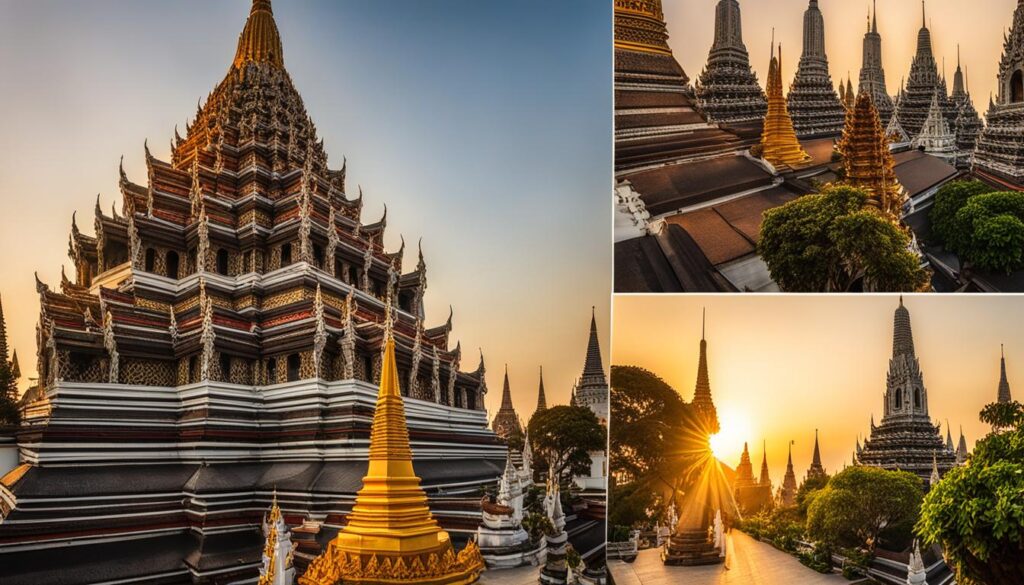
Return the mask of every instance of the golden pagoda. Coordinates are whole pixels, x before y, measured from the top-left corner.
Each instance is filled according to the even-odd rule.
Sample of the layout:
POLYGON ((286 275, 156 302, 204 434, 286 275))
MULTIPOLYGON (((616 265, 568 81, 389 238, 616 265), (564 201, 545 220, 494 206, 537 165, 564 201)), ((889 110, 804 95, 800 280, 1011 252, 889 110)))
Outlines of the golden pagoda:
POLYGON ((866 190, 870 195, 869 204, 883 212, 894 221, 899 221, 904 197, 904 191, 895 174, 895 162, 889 148, 889 142, 870 94, 863 92, 856 98, 855 106, 847 118, 847 123, 837 147, 843 158, 847 184, 866 190))
POLYGON ((806 166, 811 163, 811 157, 804 151, 797 138, 783 92, 781 68, 781 45, 777 56, 773 55, 770 64, 767 87, 768 110, 765 118, 761 141, 761 157, 778 169, 794 169, 806 166))
POLYGON ((385 345, 379 392, 370 439, 368 471, 345 526, 299 580, 299 585, 390 585, 405 584, 428 585, 463 585, 476 582, 484 568, 483 559, 475 543, 471 541, 456 555, 448 533, 440 528, 429 509, 426 496, 414 471, 403 402, 399 389, 389 302, 385 330, 385 345))

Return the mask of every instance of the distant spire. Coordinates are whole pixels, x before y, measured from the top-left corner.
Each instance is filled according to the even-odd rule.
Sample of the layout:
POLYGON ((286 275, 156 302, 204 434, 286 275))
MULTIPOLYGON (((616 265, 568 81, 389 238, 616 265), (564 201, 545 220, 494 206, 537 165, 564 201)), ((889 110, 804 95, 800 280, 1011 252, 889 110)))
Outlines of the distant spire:
POLYGON ((540 366, 540 376, 538 394, 537 407, 535 412, 539 412, 543 411, 547 409, 543 375, 543 366, 540 366))
POLYGON ((254 0, 249 17, 239 39, 238 46, 234 63, 234 67, 239 69, 250 63, 267 64, 280 69, 284 69, 283 48, 278 29, 273 16, 271 0, 254 0))
POLYGON ((877 25, 877 1, 873 0, 872 32, 877 33, 878 32, 877 25))
POLYGON ((6 327, 2 304, 2 299, 0 299, 0 357, 1 363, 6 363, 9 356, 9 352, 6 327))
POLYGON ((769 470, 767 460, 766 440, 763 444, 763 456, 759 482, 761 485, 770 486, 771 482, 769 475, 769 470))
POLYGON ((1006 372, 1005 354, 1003 346, 1001 344, 1000 377, 998 387, 997 402, 1002 403, 1008 403, 1012 401, 1011 393, 1006 372))
POLYGON ((812 460, 812 462, 807 472, 807 478, 820 477, 827 475, 822 465, 818 437, 818 431, 816 428, 815 435, 815 442, 812 460))
POLYGON ((589 340, 586 355, 585 364, 582 376, 582 385, 586 386, 595 385, 606 385, 606 380, 604 371, 596 320, 596 308, 592 307, 592 318, 590 326, 589 340))

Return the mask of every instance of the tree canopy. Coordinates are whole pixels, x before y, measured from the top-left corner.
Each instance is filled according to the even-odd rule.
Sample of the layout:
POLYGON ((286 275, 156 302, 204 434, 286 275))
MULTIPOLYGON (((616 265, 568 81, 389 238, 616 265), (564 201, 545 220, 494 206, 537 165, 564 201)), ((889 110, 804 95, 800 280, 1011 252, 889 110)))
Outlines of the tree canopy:
POLYGON ((531 445, 546 462, 553 467, 555 474, 560 478, 566 475, 580 476, 589 474, 591 462, 588 452, 595 451, 604 451, 606 447, 606 432, 596 416, 589 408, 572 406, 555 406, 535 414, 531 419, 528 426, 531 445))
POLYGON ((630 526, 647 519, 646 510, 663 510, 675 493, 686 490, 695 463, 709 456, 708 438, 703 432, 691 407, 683 401, 678 392, 653 373, 635 366, 613 366, 611 373, 611 405, 614 418, 610 433, 612 483, 611 488, 612 524, 630 526))
POLYGON ((17 403, 17 380, 12 369, 11 364, 0 358, 0 425, 6 425, 15 426, 19 425, 21 421, 20 414, 17 403))
POLYGON ((931 222, 931 233, 932 239, 943 244, 950 240, 959 229, 956 222, 957 213, 967 202, 971 197, 993 191, 985 183, 975 180, 969 181, 953 181, 941 187, 935 196, 934 203, 929 215, 931 222))
MULTIPOLYGON (((908 472, 887 470, 866 466, 855 466, 847 468, 830 479, 827 485, 816 494, 809 506, 807 527, 808 533, 814 540, 829 544, 850 547, 863 547, 873 551, 886 536, 906 538, 919 513, 924 488, 920 478, 908 472)), ((898 547, 905 546, 905 542, 892 543, 898 547)))
POLYGON ((978 442, 967 464, 950 471, 925 497, 916 530, 928 543, 937 542, 942 545, 946 560, 957 573, 957 582, 963 585, 1006 585, 1024 583, 1024 448, 1024 407, 1017 402, 1001 405, 989 405, 981 413, 982 420, 990 423, 1016 421, 1010 430, 996 430, 978 442))
POLYGON ((791 292, 838 292, 862 289, 882 292, 915 291, 927 286, 929 275, 920 265, 920 259, 909 249, 910 237, 907 232, 876 209, 866 206, 869 196, 865 191, 847 186, 829 186, 817 194, 807 195, 765 212, 757 251, 766 263, 773 279, 783 290, 791 292))

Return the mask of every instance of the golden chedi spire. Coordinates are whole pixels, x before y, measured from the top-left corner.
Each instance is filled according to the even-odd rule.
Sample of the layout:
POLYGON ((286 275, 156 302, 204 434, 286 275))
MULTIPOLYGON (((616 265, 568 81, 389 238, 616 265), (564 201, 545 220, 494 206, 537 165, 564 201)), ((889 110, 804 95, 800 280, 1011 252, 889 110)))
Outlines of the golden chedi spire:
POLYGON ((250 63, 263 64, 268 64, 280 69, 284 69, 283 48, 277 26, 273 16, 271 0, 254 0, 250 15, 240 36, 234 64, 234 68, 241 68, 250 63))
POLYGON ((438 585, 463 585, 476 582, 484 568, 482 556, 472 540, 457 556, 447 532, 440 528, 428 508, 426 495, 414 470, 395 357, 395 346, 388 322, 380 385, 370 440, 368 471, 345 526, 299 580, 299 585, 376 585, 393 584, 438 585))
POLYGON ((895 162, 889 148, 889 140, 882 126, 877 110, 869 93, 863 91, 856 99, 854 107, 847 117, 847 123, 837 147, 843 157, 846 184, 869 191, 869 204, 877 208, 895 221, 899 220, 904 197, 903 190, 895 174, 895 162))
POLYGON ((804 151, 797 138, 783 92, 781 68, 781 44, 777 57, 773 54, 770 64, 767 85, 768 110, 765 118, 761 141, 761 157, 778 169, 789 168, 793 169, 805 166, 811 163, 811 157, 804 151))

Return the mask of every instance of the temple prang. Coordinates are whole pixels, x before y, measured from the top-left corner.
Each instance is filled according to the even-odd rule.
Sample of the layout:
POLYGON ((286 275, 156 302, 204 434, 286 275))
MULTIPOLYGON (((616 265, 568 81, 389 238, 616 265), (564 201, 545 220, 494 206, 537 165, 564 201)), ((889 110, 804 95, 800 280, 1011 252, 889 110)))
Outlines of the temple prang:
POLYGON ((379 221, 363 220, 363 189, 351 196, 346 185, 347 163, 332 167, 314 124, 284 65, 282 45, 269 0, 255 0, 226 76, 200 105, 182 135, 176 131, 170 160, 159 160, 145 145, 146 178, 139 184, 120 170, 120 204, 107 213, 97 200, 91 236, 83 233, 73 215, 68 250, 74 273, 52 287, 36 279, 40 308, 37 330, 39 382, 21 399, 22 413, 31 437, 22 453, 24 464, 0 486, 0 550, 30 541, 40 550, 75 545, 86 551, 132 542, 131 551, 109 561, 132 563, 133 576, 145 580, 168 567, 145 561, 157 550, 177 552, 166 556, 177 567, 188 559, 194 579, 257 579, 264 540, 255 530, 277 487, 298 545, 294 560, 300 574, 349 515, 370 448, 378 384, 394 368, 393 390, 407 403, 408 436, 428 497, 446 495, 431 510, 436 522, 466 538, 476 530, 464 511, 478 502, 476 492, 499 478, 508 450, 487 427, 485 367, 462 372, 462 347, 452 339, 452 319, 434 327, 423 309, 428 267, 421 248, 414 270, 403 272, 404 249, 386 250, 387 210, 379 221), (41 496, 44 485, 76 485, 44 509, 23 504, 41 496), (85 501, 96 513, 72 525, 58 521, 85 501), (130 485, 148 504, 137 507, 117 486, 130 485))
POLYGON ((918 358, 915 352, 910 316, 901 296, 894 318, 892 357, 889 362, 881 423, 876 426, 872 420, 870 432, 857 459, 860 464, 914 473, 927 483, 935 466, 942 476, 956 465, 956 453, 943 440, 939 432, 939 426, 932 422, 928 406, 928 396, 918 358))

